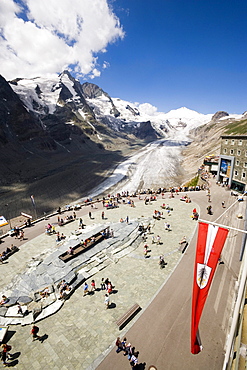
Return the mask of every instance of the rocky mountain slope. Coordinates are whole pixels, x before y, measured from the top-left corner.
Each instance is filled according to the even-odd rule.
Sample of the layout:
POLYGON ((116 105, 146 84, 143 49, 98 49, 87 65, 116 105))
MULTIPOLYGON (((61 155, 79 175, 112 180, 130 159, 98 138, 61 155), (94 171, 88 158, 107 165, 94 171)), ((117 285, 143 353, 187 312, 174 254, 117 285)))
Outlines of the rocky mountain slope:
POLYGON ((220 148, 221 142, 220 137, 223 135, 247 135, 247 116, 245 113, 242 115, 230 115, 226 112, 219 111, 215 113, 210 122, 204 125, 202 125, 190 131, 191 144, 184 149, 183 154, 184 158, 182 164, 184 172, 184 181, 186 181, 194 176, 204 160, 205 156, 213 154, 218 155, 220 154, 220 148))
MULTIPOLYGON (((1 156, 0 169, 1 173, 0 182, 0 209, 7 218, 16 216, 21 211, 33 213, 30 196, 34 194, 36 202, 36 210, 39 216, 63 204, 69 203, 76 199, 80 198, 103 180, 117 164, 133 153, 147 144, 163 137, 171 138, 186 137, 190 130, 211 121, 213 115, 204 115, 186 108, 182 108, 165 113, 159 111, 149 103, 141 104, 124 101, 118 98, 112 98, 97 85, 89 83, 82 84, 71 76, 69 72, 65 71, 59 75, 49 79, 40 77, 31 79, 19 78, 8 82, 0 75, 0 144, 1 156)), ((193 135, 193 140, 202 133, 196 130, 193 135)), ((193 146, 190 146, 191 152, 189 156, 193 157, 193 146)))

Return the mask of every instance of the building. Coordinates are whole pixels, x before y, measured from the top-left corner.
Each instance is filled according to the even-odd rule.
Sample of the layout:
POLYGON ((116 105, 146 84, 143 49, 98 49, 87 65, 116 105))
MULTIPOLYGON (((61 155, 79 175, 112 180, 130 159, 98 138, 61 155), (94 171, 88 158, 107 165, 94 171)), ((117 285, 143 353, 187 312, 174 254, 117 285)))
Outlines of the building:
POLYGON ((236 136, 232 136, 221 136, 221 148, 218 167, 218 175, 217 180, 221 183, 227 186, 231 189, 235 190, 242 193, 245 192, 247 183, 247 136, 242 135, 236 136))

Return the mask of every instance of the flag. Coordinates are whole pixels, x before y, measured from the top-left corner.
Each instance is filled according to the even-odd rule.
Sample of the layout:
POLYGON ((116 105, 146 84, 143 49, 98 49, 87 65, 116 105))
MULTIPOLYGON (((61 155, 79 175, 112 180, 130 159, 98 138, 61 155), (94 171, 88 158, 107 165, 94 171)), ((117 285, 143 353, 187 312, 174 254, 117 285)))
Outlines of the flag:
POLYGON ((197 244, 195 260, 192 303, 191 337, 191 354, 198 354, 202 349, 200 337, 198 328, 200 319, 208 293, 220 256, 222 250, 229 230, 224 228, 201 222, 199 222, 197 244))
POLYGON ((30 196, 33 207, 35 208, 36 205, 35 204, 34 196, 32 195, 30 196))

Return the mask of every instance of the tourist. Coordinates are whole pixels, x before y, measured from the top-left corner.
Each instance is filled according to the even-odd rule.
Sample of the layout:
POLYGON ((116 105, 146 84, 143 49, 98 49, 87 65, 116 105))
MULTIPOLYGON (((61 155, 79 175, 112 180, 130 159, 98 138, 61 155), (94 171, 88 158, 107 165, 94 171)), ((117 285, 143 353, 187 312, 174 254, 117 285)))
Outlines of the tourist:
POLYGON ((70 255, 73 255, 74 253, 74 251, 72 247, 69 247, 68 251, 66 252, 70 255))
POLYGON ((92 280, 91 283, 91 292, 95 291, 96 289, 96 287, 95 280, 92 280))
POLYGON ((104 278, 102 278, 101 283, 101 290, 105 290, 106 289, 105 286, 104 278))
POLYGON ((56 242, 60 242, 61 240, 60 234, 58 231, 56 237, 56 242))
POLYGON ((107 290, 108 294, 111 294, 112 292, 112 285, 110 281, 109 281, 107 285, 107 290))
POLYGON ((50 294, 49 289, 47 286, 43 291, 40 292, 41 297, 43 298, 47 298, 49 295, 50 294))
POLYGON ((88 292, 89 294, 88 286, 87 282, 84 283, 83 292, 83 296, 85 296, 88 292))
POLYGON ((181 245, 187 243, 187 240, 186 236, 182 236, 184 237, 180 240, 179 244, 181 245))
POLYGON ((127 339, 128 338, 124 337, 121 343, 123 351, 126 351, 126 347, 127 339))
POLYGON ((121 343, 120 337, 117 337, 116 342, 115 343, 117 347, 116 352, 118 353, 123 350, 122 345, 122 341, 121 343))
POLYGON ((165 267, 166 263, 165 262, 164 257, 162 254, 159 258, 159 264, 161 269, 165 267))
POLYGON ((18 306, 17 314, 19 314, 23 316, 24 314, 22 308, 20 304, 18 304, 17 308, 18 306))
POLYGON ((207 208, 207 213, 210 215, 212 215, 212 207, 210 204, 207 208))
POLYGON ((8 366, 7 361, 9 358, 9 356, 13 356, 8 352, 13 348, 10 345, 6 344, 2 344, 1 346, 3 350, 2 349, 1 357, 2 355, 2 360, 4 367, 8 366))
POLYGON ((18 236, 17 237, 20 241, 24 239, 24 231, 23 230, 19 230, 18 236))
POLYGON ((38 336, 39 328, 40 327, 38 327, 34 325, 33 325, 31 329, 30 334, 31 334, 33 338, 32 340, 35 341, 36 339, 40 339, 40 336, 38 336))
POLYGON ((108 295, 109 294, 105 294, 104 304, 105 304, 106 309, 108 309, 110 304, 110 299, 108 295))
POLYGON ((171 231, 172 229, 171 230, 171 225, 169 223, 165 223, 165 230, 171 231))
POLYGON ((3 305, 9 302, 9 298, 8 298, 4 295, 3 294, 2 299, 0 302, 0 305, 3 305))

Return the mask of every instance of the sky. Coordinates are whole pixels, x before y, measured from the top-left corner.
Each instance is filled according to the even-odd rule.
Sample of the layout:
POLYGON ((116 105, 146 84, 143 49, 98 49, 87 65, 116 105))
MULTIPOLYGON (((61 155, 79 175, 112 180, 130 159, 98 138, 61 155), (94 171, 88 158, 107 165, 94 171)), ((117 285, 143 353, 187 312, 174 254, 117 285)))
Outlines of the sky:
POLYGON ((82 82, 88 81, 97 84, 112 97, 117 97, 131 102, 150 103, 160 111, 165 112, 182 107, 186 107, 205 114, 222 110, 231 113, 241 114, 247 110, 247 4, 246 0, 68 0, 0 0, 0 73, 8 80, 18 77, 52 76, 66 69, 70 70, 71 74, 82 82))

